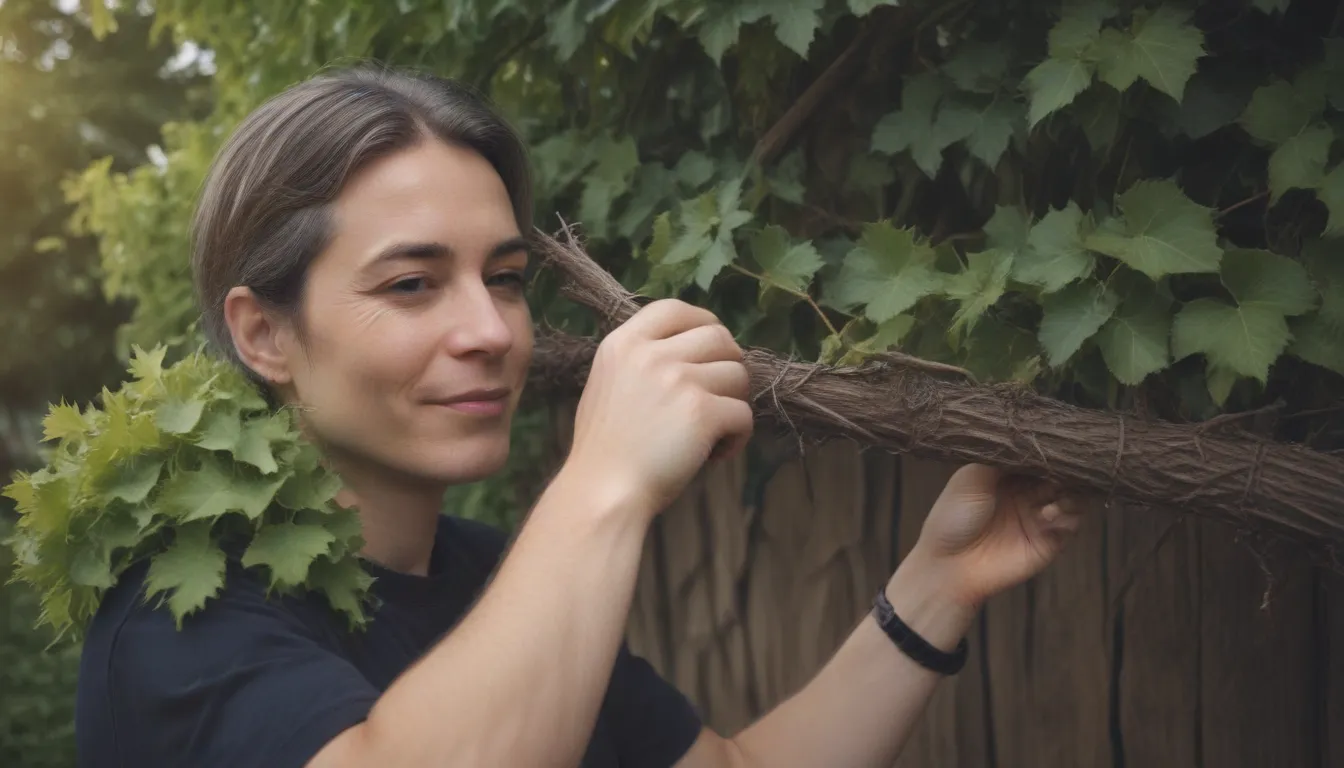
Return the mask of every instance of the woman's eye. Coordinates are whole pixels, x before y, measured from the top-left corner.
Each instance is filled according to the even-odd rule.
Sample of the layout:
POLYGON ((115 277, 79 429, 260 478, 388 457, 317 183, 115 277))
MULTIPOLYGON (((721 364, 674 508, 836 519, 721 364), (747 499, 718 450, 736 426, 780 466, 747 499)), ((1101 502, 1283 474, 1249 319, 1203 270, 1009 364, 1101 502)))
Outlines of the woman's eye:
POLYGON ((407 277, 392 283, 389 287, 389 291, 394 293, 409 294, 416 293, 422 290, 426 287, 427 281, 425 277, 407 277))
POLYGON ((526 285, 524 276, 521 272, 513 271, 507 271, 494 274, 488 279, 488 283, 492 285, 497 285, 513 289, 515 288, 520 289, 526 285))

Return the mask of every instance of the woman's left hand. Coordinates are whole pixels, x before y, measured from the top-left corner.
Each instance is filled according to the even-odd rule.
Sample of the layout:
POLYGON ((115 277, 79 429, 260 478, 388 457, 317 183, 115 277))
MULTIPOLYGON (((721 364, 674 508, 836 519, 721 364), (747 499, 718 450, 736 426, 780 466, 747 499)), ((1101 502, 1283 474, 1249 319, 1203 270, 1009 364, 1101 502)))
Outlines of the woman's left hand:
POLYGON ((1054 559, 1080 524, 1081 500, 1065 493, 1055 483, 1002 473, 999 469, 982 465, 968 465, 958 470, 948 482, 923 526, 920 538, 911 554, 924 567, 932 569, 955 601, 975 611, 990 596, 1025 581, 1041 571, 1054 559))

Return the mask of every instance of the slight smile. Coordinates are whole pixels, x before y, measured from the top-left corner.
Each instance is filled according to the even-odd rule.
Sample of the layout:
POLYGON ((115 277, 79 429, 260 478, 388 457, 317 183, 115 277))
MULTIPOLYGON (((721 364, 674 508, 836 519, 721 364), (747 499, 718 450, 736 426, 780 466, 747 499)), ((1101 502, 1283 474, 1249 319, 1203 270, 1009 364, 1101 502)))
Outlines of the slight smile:
POLYGON ((431 404, 452 409, 465 414, 484 416, 497 416, 503 414, 506 408, 510 391, 505 388, 475 390, 444 399, 431 401, 431 404))

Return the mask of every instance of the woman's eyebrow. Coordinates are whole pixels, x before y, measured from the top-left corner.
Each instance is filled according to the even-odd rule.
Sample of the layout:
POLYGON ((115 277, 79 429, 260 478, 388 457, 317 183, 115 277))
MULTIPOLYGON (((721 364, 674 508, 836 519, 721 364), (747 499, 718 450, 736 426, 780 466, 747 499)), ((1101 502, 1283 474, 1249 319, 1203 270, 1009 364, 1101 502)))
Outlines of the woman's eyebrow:
MULTIPOLYGON (((430 260, 451 259, 456 255, 450 246, 439 242, 396 242, 380 250, 374 258, 370 260, 367 266, 371 268, 386 262, 404 259, 413 260, 430 260)), ((530 241, 522 236, 514 236, 500 242, 491 248, 486 260, 491 261, 519 253, 530 253, 532 247, 530 241)))

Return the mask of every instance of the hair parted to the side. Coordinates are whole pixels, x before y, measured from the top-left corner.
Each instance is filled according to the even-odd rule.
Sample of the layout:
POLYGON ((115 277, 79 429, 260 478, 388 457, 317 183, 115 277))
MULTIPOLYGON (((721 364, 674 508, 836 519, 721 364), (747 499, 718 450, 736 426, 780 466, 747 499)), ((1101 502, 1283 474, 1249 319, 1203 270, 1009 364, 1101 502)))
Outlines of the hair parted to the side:
POLYGON ((521 232, 531 233, 532 191, 526 148, 520 137, 483 97, 455 81, 422 73, 363 64, 328 71, 288 88, 253 111, 230 136, 212 164, 203 187, 192 228, 192 273, 204 329, 211 346, 261 384, 258 376, 240 361, 224 318, 224 299, 235 286, 248 286, 267 308, 298 322, 307 268, 331 238, 330 207, 352 176, 369 162, 433 139, 470 148, 492 164, 508 191, 521 232))

